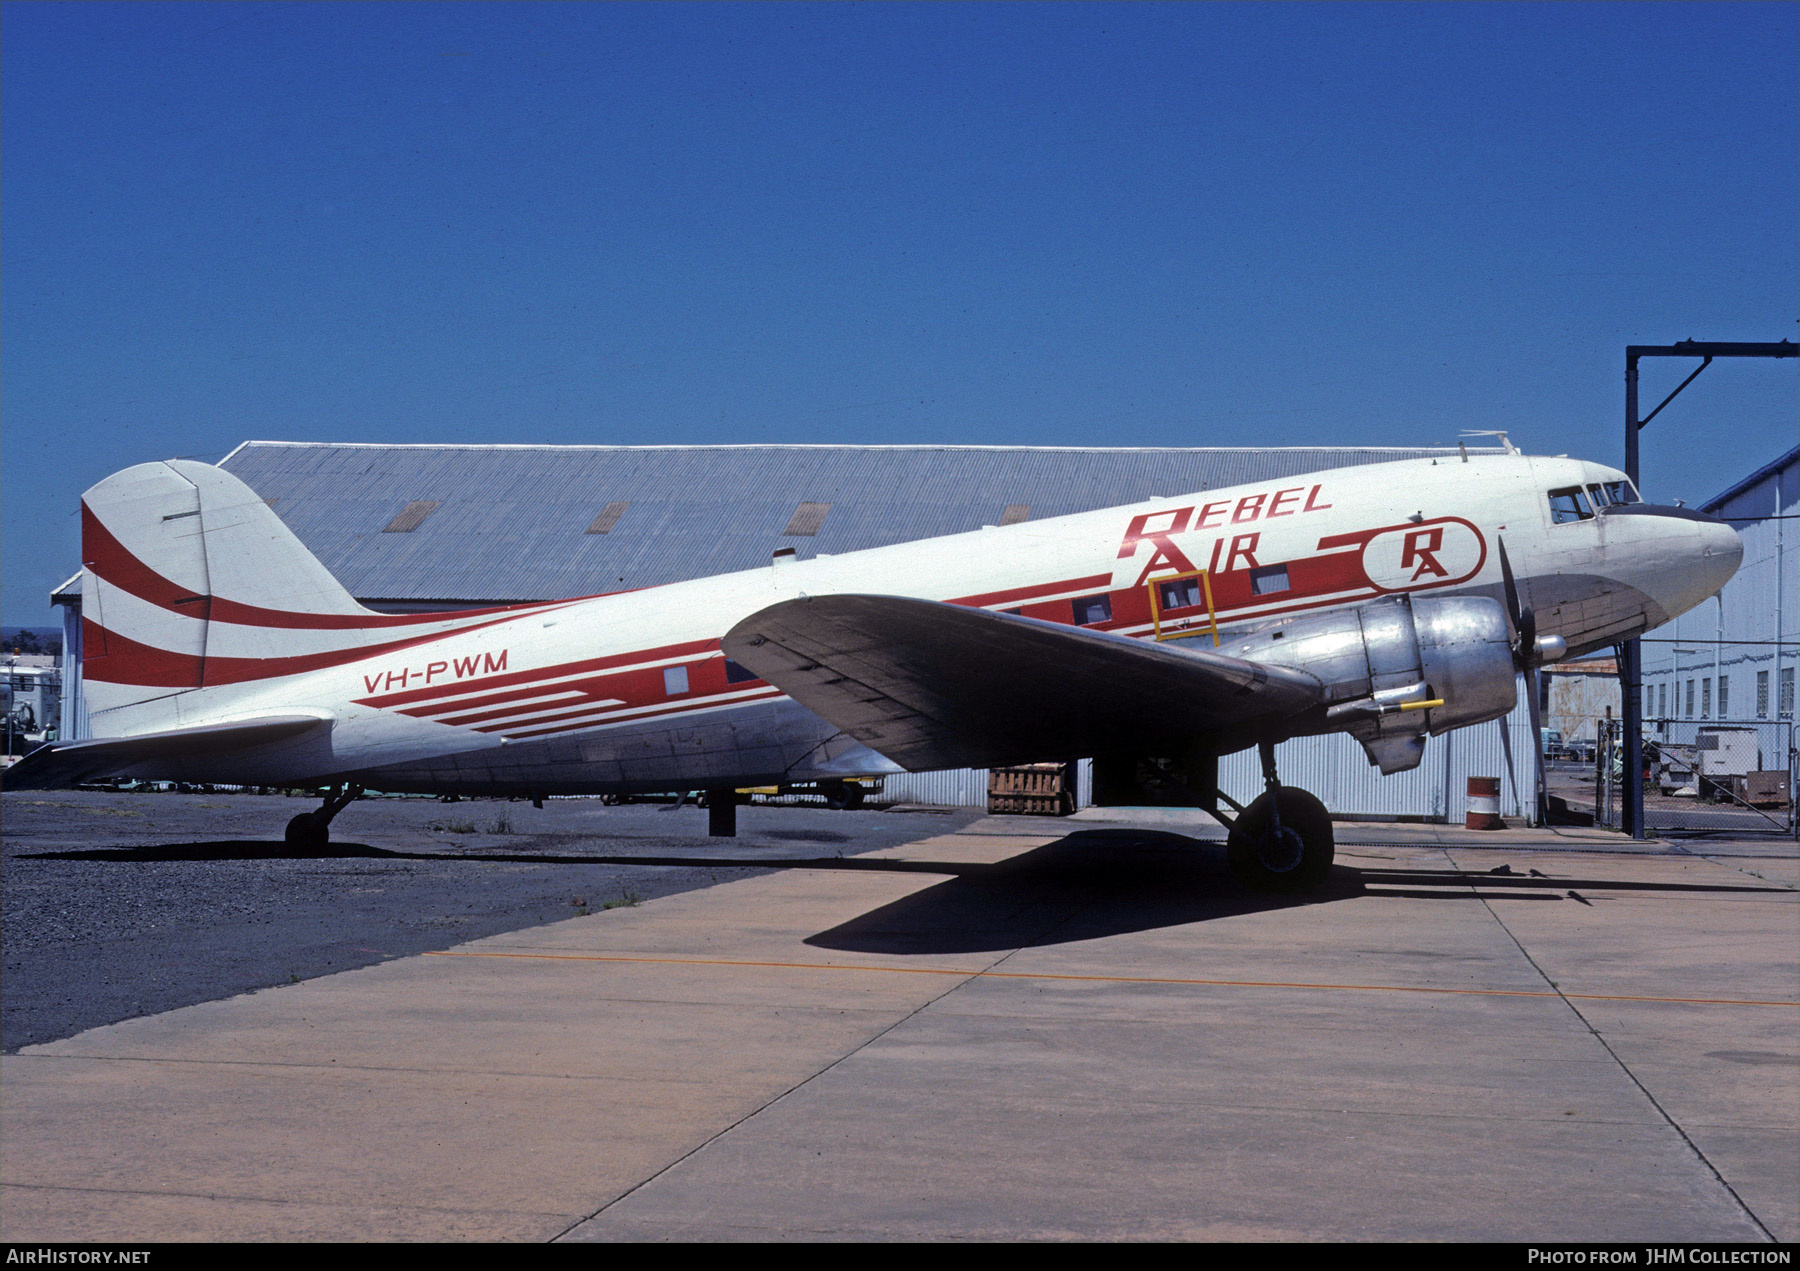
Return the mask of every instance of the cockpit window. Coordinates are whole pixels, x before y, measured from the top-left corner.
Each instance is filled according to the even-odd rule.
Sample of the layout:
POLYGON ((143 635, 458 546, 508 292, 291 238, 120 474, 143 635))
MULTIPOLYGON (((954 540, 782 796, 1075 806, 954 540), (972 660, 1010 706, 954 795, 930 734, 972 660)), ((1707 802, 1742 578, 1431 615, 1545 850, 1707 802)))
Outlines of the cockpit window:
POLYGON ((1593 505, 1597 509, 1606 506, 1612 502, 1603 486, 1598 484, 1588 484, 1587 491, 1593 505))
POLYGON ((1580 486, 1551 490, 1548 494, 1553 523, 1560 524, 1592 519, 1594 515, 1580 486))
POLYGON ((1608 497, 1607 502, 1615 504, 1627 504, 1641 502, 1641 497, 1628 480, 1605 483, 1604 488, 1608 497))

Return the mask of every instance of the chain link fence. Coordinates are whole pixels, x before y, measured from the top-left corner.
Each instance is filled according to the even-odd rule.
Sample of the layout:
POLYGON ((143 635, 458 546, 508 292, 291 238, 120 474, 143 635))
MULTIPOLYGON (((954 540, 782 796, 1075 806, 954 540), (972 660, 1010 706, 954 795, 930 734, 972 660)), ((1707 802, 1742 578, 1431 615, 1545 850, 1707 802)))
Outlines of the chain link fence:
MULTIPOLYGON (((1800 769, 1793 721, 1650 718, 1645 720, 1643 782, 1645 826, 1648 833, 1797 833, 1795 791, 1800 769)), ((1609 717, 1597 720, 1594 742, 1555 756, 1546 755, 1548 783, 1572 808, 1592 809, 1596 824, 1620 829, 1623 819, 1623 720, 1609 717)))

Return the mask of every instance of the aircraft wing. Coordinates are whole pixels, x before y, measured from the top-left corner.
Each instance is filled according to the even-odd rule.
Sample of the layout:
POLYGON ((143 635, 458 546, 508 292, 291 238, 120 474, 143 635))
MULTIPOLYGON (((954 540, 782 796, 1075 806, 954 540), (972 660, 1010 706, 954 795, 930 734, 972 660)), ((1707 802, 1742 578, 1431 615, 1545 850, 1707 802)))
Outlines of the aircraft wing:
POLYGON ((7 790, 69 788, 84 780, 115 774, 137 764, 163 759, 204 756, 237 751, 293 738, 330 724, 331 720, 315 715, 284 715, 190 727, 124 737, 49 743, 31 752, 0 776, 7 790))
POLYGON ((802 598, 773 605, 739 622, 723 639, 726 655, 859 741, 912 771, 1056 760, 1186 741, 1296 714, 1322 701, 1322 685, 1305 672, 1014 615, 911 598, 852 594, 802 598))

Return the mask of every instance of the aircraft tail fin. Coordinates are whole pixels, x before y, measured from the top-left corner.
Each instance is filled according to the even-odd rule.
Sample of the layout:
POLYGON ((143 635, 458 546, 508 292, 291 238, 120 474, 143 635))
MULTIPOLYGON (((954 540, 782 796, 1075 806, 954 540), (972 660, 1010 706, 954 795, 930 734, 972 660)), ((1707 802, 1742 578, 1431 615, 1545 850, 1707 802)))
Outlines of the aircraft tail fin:
POLYGON ((342 664, 497 619, 493 610, 419 614, 380 614, 359 604, 252 489, 217 466, 172 460, 137 465, 101 481, 84 493, 82 507, 83 688, 93 737, 118 736, 182 727, 216 716, 272 679, 342 664))

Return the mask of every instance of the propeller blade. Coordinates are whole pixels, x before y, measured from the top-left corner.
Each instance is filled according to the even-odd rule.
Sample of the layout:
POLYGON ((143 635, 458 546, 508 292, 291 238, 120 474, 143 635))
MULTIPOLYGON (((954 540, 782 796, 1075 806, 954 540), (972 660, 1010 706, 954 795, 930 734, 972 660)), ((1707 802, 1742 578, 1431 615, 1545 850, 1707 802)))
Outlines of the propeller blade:
MULTIPOLYGON (((1543 749, 1543 735, 1541 717, 1539 674, 1535 666, 1528 666, 1523 669, 1526 690, 1528 695, 1529 713, 1535 760, 1535 786, 1536 823, 1540 825, 1548 824, 1548 808, 1546 767, 1543 749)), ((1528 609, 1525 616, 1531 616, 1528 609)))
POLYGON ((1514 636, 1513 650, 1515 665, 1520 672, 1529 672, 1540 660, 1537 639, 1537 630, 1534 609, 1521 603, 1515 579, 1503 538, 1497 536, 1498 554, 1502 572, 1508 620, 1514 636))
POLYGON ((1498 555, 1502 573, 1507 616, 1517 630, 1520 624, 1521 606, 1513 572, 1503 538, 1497 536, 1498 555))

